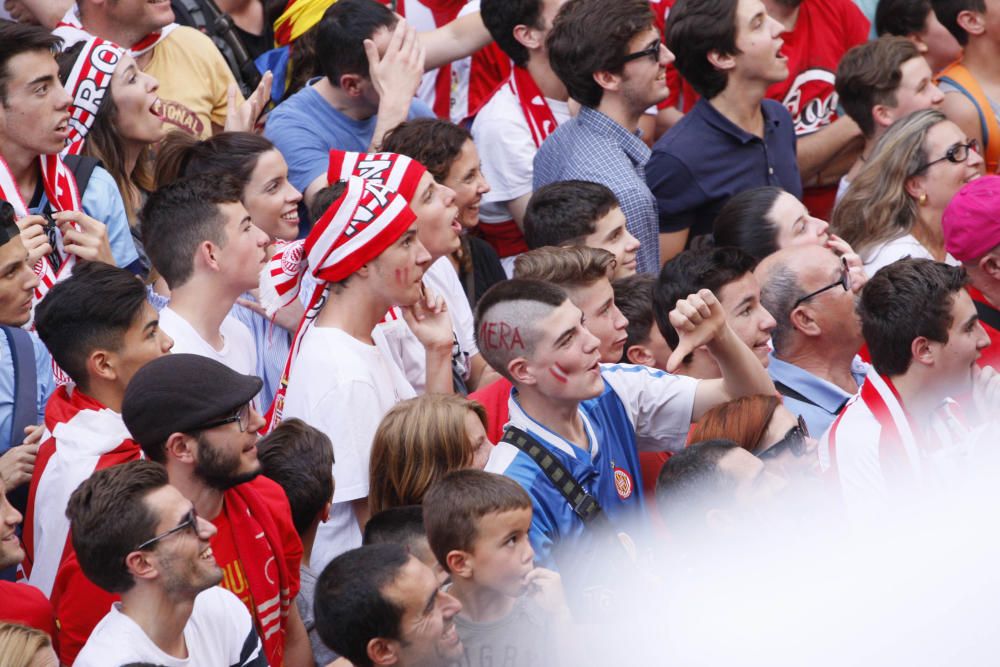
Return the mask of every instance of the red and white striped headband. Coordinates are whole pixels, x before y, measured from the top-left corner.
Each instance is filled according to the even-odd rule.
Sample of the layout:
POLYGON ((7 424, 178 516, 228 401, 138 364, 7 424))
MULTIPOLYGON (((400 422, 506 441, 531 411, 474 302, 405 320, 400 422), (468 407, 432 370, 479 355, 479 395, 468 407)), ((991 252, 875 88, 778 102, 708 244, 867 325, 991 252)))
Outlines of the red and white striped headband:
POLYGON ((351 176, 358 176, 370 182, 380 184, 392 191, 400 194, 409 202, 413 201, 422 176, 427 172, 426 167, 419 162, 407 156, 390 152, 372 153, 362 153, 343 151, 334 149, 330 151, 327 180, 330 184, 347 179, 351 176))
POLYGON ((115 44, 97 37, 90 37, 86 41, 75 62, 65 85, 66 90, 72 95, 73 101, 70 106, 69 135, 64 153, 79 154, 81 150, 86 136, 93 124, 104 100, 115 70, 125 51, 115 44))
POLYGON ((378 256, 408 230, 417 218, 405 199, 382 185, 353 176, 347 179, 347 188, 316 223, 305 240, 279 245, 271 259, 262 271, 260 285, 261 302, 269 316, 295 299, 298 293, 302 277, 306 269, 322 284, 341 281, 378 256))

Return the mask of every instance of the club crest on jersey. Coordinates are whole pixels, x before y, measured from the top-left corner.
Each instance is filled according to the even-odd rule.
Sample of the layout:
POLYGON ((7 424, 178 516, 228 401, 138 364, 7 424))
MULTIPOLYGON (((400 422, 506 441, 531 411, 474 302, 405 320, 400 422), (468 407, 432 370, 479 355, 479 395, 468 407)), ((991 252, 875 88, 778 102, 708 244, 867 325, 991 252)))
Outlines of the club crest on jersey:
POLYGON ((632 495, 634 485, 633 480, 630 474, 622 468, 614 467, 614 480, 617 493, 622 500, 628 499, 632 495))

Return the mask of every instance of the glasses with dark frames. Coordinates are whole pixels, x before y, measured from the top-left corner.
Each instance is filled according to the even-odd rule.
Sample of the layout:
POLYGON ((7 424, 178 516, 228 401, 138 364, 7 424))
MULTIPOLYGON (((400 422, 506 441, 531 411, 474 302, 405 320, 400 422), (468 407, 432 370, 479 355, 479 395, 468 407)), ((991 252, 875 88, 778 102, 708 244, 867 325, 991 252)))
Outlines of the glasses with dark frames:
POLYGON ((627 54, 622 59, 623 66, 626 63, 646 57, 650 57, 653 61, 658 63, 659 61, 662 42, 658 39, 656 42, 643 50, 627 54))
POLYGON ((796 300, 792 306, 792 310, 802 303, 828 290, 841 286, 845 291, 850 291, 852 284, 846 258, 841 258, 841 263, 842 267, 840 276, 836 281, 802 297, 796 300))
POLYGON ((943 157, 930 161, 923 165, 914 172, 914 175, 920 174, 939 162, 947 161, 956 164, 960 164, 966 161, 969 156, 969 150, 979 153, 979 140, 972 138, 965 144, 955 144, 948 149, 943 157))
POLYGON ((152 545, 161 540, 174 534, 189 528, 197 535, 198 529, 198 515, 193 507, 178 525, 144 542, 133 549, 133 551, 139 551, 147 549, 152 545))
POLYGON ((249 426, 250 418, 250 411, 251 407, 249 403, 242 406, 231 416, 221 419, 209 422, 200 426, 196 430, 206 430, 234 422, 238 423, 240 432, 246 432, 249 426))
POLYGON ((788 431, 784 437, 766 450, 757 454, 758 458, 764 460, 776 458, 786 449, 790 449, 795 457, 802 457, 807 451, 807 445, 806 440, 809 436, 808 427, 803 417, 800 414, 797 419, 797 424, 788 431))

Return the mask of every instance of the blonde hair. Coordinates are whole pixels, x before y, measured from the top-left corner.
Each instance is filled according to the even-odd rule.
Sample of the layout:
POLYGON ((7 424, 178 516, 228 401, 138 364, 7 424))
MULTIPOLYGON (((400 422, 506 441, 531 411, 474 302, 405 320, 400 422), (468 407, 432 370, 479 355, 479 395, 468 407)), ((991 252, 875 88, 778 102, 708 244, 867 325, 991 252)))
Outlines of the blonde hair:
POLYGON ((28 667, 39 651, 52 647, 52 642, 48 634, 40 630, 22 625, 11 623, 0 623, 0 665, 7 667, 28 667))
POLYGON ((585 246, 573 246, 567 247, 545 246, 524 253, 518 256, 515 262, 514 274, 516 278, 545 281, 569 289, 588 287, 603 278, 609 278, 614 269, 616 262, 614 255, 606 250, 585 246))
POLYGON ((863 259, 878 244, 898 238, 910 233, 918 219, 918 204, 906 189, 906 182, 916 175, 929 162, 925 142, 931 128, 947 120, 941 112, 929 109, 916 112, 895 122, 877 142, 871 154, 832 213, 830 230, 847 241, 863 259))
POLYGON ((398 403, 386 414, 375 433, 370 458, 369 508, 372 514, 394 507, 420 504, 425 493, 432 484, 450 471, 471 467, 474 451, 466 431, 465 422, 468 412, 472 411, 487 428, 487 418, 485 408, 477 402, 453 395, 439 394, 428 394, 398 403))

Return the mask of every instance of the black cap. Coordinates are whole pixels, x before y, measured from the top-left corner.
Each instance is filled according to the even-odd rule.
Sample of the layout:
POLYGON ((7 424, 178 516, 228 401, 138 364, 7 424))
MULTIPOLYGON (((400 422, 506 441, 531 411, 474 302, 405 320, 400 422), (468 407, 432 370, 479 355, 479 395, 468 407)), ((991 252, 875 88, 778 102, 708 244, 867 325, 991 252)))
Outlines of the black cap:
POLYGON ((238 373, 218 361, 200 355, 177 353, 163 356, 146 364, 133 376, 126 389, 122 405, 122 417, 133 438, 144 450, 161 446, 171 434, 190 432, 213 420, 226 417, 253 399, 260 391, 263 383, 260 378, 238 373))

